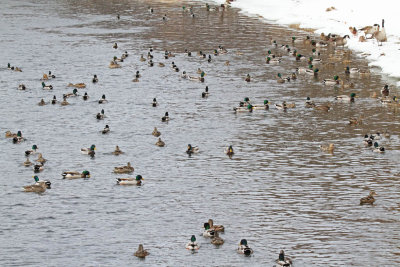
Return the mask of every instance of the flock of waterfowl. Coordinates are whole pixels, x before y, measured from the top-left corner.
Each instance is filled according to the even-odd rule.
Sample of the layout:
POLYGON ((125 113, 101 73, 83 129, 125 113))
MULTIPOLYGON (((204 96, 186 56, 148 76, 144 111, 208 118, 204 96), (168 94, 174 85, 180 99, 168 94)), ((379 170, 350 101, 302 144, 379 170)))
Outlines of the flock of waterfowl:
MULTIPOLYGON (((308 36, 304 39, 293 37, 288 44, 279 45, 275 40, 271 40, 271 45, 266 52, 265 59, 266 64, 279 64, 293 57, 299 64, 298 68, 285 75, 277 72, 276 79, 277 83, 286 83, 298 79, 302 76, 314 77, 325 74, 332 77, 323 79, 322 86, 338 86, 344 89, 354 88, 354 84, 341 79, 339 75, 345 75, 349 80, 354 75, 366 76, 370 75, 370 70, 347 66, 342 74, 321 73, 318 66, 323 63, 320 56, 324 53, 326 47, 344 47, 348 35, 342 37, 332 34, 321 34, 320 41, 308 36), (307 56, 301 54, 295 47, 300 44, 309 48, 304 52, 307 56)), ((46 160, 38 150, 36 143, 31 149, 25 151, 26 161, 22 164, 27 167, 32 166, 34 173, 43 172, 46 160), (34 164, 28 159, 34 155, 39 155, 34 164)), ((222 245, 225 241, 218 235, 226 229, 221 225, 214 225, 211 218, 204 226, 203 237, 209 237, 211 243, 218 246, 222 245)), ((70 83, 66 86, 75 88, 71 92, 63 94, 63 101, 59 102, 55 95, 48 103, 43 99, 38 103, 39 107, 49 104, 69 105, 68 98, 79 96, 78 90, 87 87, 84 83, 70 83)), ((233 108, 234 112, 252 112, 256 110, 269 110, 270 101, 266 99, 262 104, 255 104, 246 96, 237 106, 233 108)), ((40 180, 37 174, 33 177, 36 183, 22 187, 24 192, 42 193, 51 188, 51 182, 47 180, 40 180)), ((384 137, 378 133, 374 135, 366 134, 364 140, 365 147, 373 147, 373 151, 381 153, 386 151, 377 141, 384 137)), ((198 57, 211 63, 216 57, 229 53, 227 49, 220 45, 208 55, 202 51, 198 51, 198 57)), ((389 85, 383 85, 379 99, 384 105, 400 105, 396 97, 389 97, 389 85)), ((382 20, 382 27, 379 31, 379 25, 363 28, 365 35, 369 34, 381 42, 385 41, 383 37, 384 25, 382 20)), ((307 96, 304 107, 327 112, 331 111, 331 103, 316 103, 307 96)), ((64 171, 61 175, 63 179, 77 179, 82 178, 86 179, 91 177, 88 170, 81 171, 64 171)), ((140 174, 135 177, 117 177, 117 185, 134 185, 141 186, 143 178, 140 174)), ((200 76, 188 75, 186 71, 182 71, 180 78, 203 83, 205 82, 205 72, 199 68, 197 72, 200 76)), ((241 239, 237 249, 238 253, 250 256, 253 252, 246 239, 241 239)), ((53 86, 45 83, 57 78, 50 70, 47 75, 43 73, 41 85, 43 90, 53 90, 53 86)), ((115 56, 109 64, 109 68, 121 68, 124 61, 130 55, 125 51, 120 58, 115 56)), ((113 172, 117 174, 132 174, 134 170, 129 161, 127 165, 114 167, 113 172)), ((347 95, 339 95, 335 97, 334 101, 354 103, 357 96, 354 92, 347 95)), ((5 136, 12 139, 14 143, 20 143, 25 140, 21 131, 14 133, 7 131, 5 136)), ((282 249, 276 262, 280 266, 291 266, 291 262, 282 249)), ((153 67, 153 48, 150 48, 147 56, 141 55, 138 61, 147 62, 148 67, 153 67)), ((200 244, 196 242, 196 238, 194 234, 186 245, 186 249, 193 251, 200 249, 200 244)), ((369 204, 374 204, 376 193, 372 190, 368 196, 360 199, 360 205, 369 204)), ((279 110, 285 111, 296 107, 296 103, 275 103, 274 107, 279 110)), ((344 61, 348 52, 342 49, 336 49, 333 61, 344 61)), ((154 144, 159 147, 165 147, 165 142, 160 139, 161 134, 155 126, 152 135, 159 140, 154 144)), ((141 243, 134 255, 140 258, 145 258, 149 253, 141 243)), ((95 157, 96 144, 82 149, 80 153, 95 157)), ((335 144, 321 144, 320 149, 325 152, 334 153, 335 144)), ((199 147, 188 144, 186 153, 190 156, 199 152, 199 147)), ((207 4, 206 9, 210 12, 229 6, 229 1, 221 7, 212 7, 207 4)), ((224 153, 230 157, 234 155, 233 145, 225 148, 224 153)), ((97 120, 102 120, 106 117, 103 109, 95 116, 97 120)), ((180 72, 180 69, 174 62, 170 62, 171 68, 173 72, 180 72)), ((174 57, 173 52, 165 51, 162 56, 166 59, 174 57)), ((104 93, 97 103, 105 105, 108 101, 104 93)), ((166 123, 171 119, 166 111, 160 122, 166 123)), ((208 85, 200 96, 206 98, 210 96, 208 85)), ((184 14, 188 9, 191 17, 195 18, 194 9, 183 7, 184 14)), ((8 69, 15 71, 22 72, 22 68, 12 66, 9 62, 8 69)), ((141 77, 140 72, 135 72, 133 82, 139 82, 141 77)), ((117 145, 112 154, 117 156, 123 153, 117 145)), ((110 128, 107 124, 100 133, 105 134, 110 133, 110 128)), ((251 74, 246 74, 243 80, 248 83, 252 81, 251 74)), ((350 118, 350 124, 359 124, 361 119, 350 118)), ((158 107, 157 99, 153 98, 152 107, 158 107)), ((18 90, 27 90, 26 85, 20 84, 18 90)), ((93 75, 92 82, 97 84, 98 80, 97 75, 93 75)), ((85 102, 89 97, 87 92, 81 97, 85 102)), ((182 51, 189 57, 193 56, 191 51, 182 51)), ((165 67, 167 63, 159 62, 158 67, 165 67)), ((149 12, 154 14, 154 9, 149 6, 149 12)), ((118 49, 116 41, 111 48, 118 49)), ((162 20, 167 21, 167 15, 163 15, 162 20)), ((359 40, 365 41, 369 38, 365 37, 359 40)), ((356 29, 350 29, 353 35, 356 29)), ((228 60, 225 65, 230 65, 228 60)), ((376 93, 373 97, 377 97, 376 93)))

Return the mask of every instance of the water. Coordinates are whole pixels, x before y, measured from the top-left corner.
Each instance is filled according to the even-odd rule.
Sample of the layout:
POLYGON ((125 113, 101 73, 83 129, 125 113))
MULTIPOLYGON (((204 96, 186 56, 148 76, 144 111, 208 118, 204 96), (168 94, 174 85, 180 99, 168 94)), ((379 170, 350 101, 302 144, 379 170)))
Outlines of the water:
MULTIPOLYGON (((277 72, 287 74, 306 63, 298 63, 291 57, 285 57, 280 65, 266 65, 263 57, 271 39, 290 44, 291 35, 305 36, 306 33, 271 25, 256 18, 245 17, 233 9, 217 13, 207 13, 201 2, 139 1, 25 1, 3 1, 1 10, 0 53, 3 67, 8 62, 23 69, 22 73, 0 69, 0 108, 2 116, 1 132, 22 130, 27 140, 15 146, 9 139, 1 138, 1 196, 0 257, 2 266, 240 266, 272 266, 281 248, 294 260, 295 266, 384 266, 400 264, 399 217, 399 126, 397 109, 384 107, 375 99, 369 98, 371 91, 379 92, 385 81, 375 69, 370 78, 344 77, 344 64, 337 63, 332 70, 322 64, 318 80, 302 76, 292 83, 278 84, 275 78, 277 72), (52 188, 41 195, 22 192, 22 186, 33 183, 32 169, 23 166, 24 153, 35 143, 48 161, 39 178, 52 180, 52 188), (284 113, 275 109, 235 115, 231 110, 244 96, 259 104, 266 98, 272 103, 295 102, 297 107, 284 113), (117 187, 115 178, 130 176, 113 174, 113 167, 124 165, 129 161, 145 180, 142 187, 117 187), (200 235, 202 226, 209 218, 226 227, 224 246, 216 248, 200 235), (87 88, 78 90, 81 95, 88 91, 90 98, 86 103, 81 97, 68 99, 70 106, 36 105, 42 97, 48 102, 55 94, 59 100, 74 88, 65 86, 69 83, 86 82, 87 88), (378 155, 362 145, 363 134, 387 130, 392 136, 381 141, 387 151, 378 155), (172 60, 190 75, 196 75, 197 67, 206 70, 205 84, 181 79, 170 67, 172 60), (355 89, 341 89, 321 86, 322 79, 330 78, 336 74, 355 83, 355 89), (212 64, 200 59, 194 53, 200 50, 210 53, 219 45, 225 46, 230 53, 213 58, 212 64), (332 110, 327 113, 306 109, 303 104, 307 95, 318 103, 332 102, 332 110), (62 180, 61 173, 67 170, 90 170, 91 179, 62 180), (255 252, 252 257, 244 257, 234 252, 241 238, 246 238, 255 252), (58 77, 47 82, 55 87, 52 92, 42 90, 39 78, 50 70, 58 77), (120 69, 109 69, 108 65, 113 56, 120 56, 125 49, 130 54, 120 69), (353 93, 359 95, 354 104, 333 103, 334 95, 353 93), (372 189, 379 194, 374 206, 359 206, 359 200, 372 189), (202 246, 195 255, 183 249, 193 233, 202 246), (147 54, 149 46, 154 46, 155 67, 139 61, 140 54, 147 54), (152 253, 143 261, 132 256, 140 242, 152 253), (154 145, 157 139, 150 134, 156 126, 167 145, 162 149, 154 145), (92 144, 97 146, 95 159, 80 154, 79 150, 92 144), (332 142, 337 146, 333 155, 320 152, 319 144, 332 142), (185 152, 188 143, 199 146, 201 152, 189 158, 185 152), (196 18, 182 14, 181 5, 194 5, 196 18), (363 125, 349 126, 348 118, 364 116, 363 125), (223 149, 231 143, 236 153, 231 160, 224 154, 223 149), (163 50, 171 50, 177 57, 164 60, 163 50), (111 155, 116 144, 126 153, 119 156, 111 155), (106 119, 98 122, 94 115, 105 109, 106 119), (200 98, 206 84, 210 89, 210 98, 200 98), (131 82, 137 69, 143 75, 138 83, 131 82), (172 121, 162 124, 161 118, 167 110, 172 121), (110 102, 103 105, 96 103, 103 93, 110 102), (111 133, 103 136, 100 132, 106 124, 110 125, 111 133), (99 83, 91 84, 92 74, 98 74, 99 83), (150 105, 154 96, 161 104, 155 108, 150 105), (243 82, 247 73, 252 74, 252 83, 243 82), (156 10, 153 16, 146 11, 149 4, 156 10), (21 82, 27 86, 27 91, 16 90, 21 82), (183 52, 186 48, 195 55, 189 58, 183 52), (158 62, 165 62, 166 68, 158 67, 158 62), (160 20, 167 13, 168 22, 160 20), (114 42, 118 43, 119 49, 112 48, 114 42)), ((350 55, 351 66, 367 67, 367 62, 356 55, 350 55)), ((322 56, 325 63, 334 51, 329 49, 322 56)), ((296 46, 304 54, 309 54, 309 47, 296 46)))

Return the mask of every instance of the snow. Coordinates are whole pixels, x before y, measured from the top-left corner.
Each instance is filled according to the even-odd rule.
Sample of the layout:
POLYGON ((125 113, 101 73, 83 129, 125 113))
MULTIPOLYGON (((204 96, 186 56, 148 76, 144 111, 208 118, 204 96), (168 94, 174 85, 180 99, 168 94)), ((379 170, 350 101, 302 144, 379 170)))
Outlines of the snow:
MULTIPOLYGON (((315 34, 326 33, 334 33, 342 35, 349 35, 347 46, 365 56, 369 62, 369 66, 375 66, 381 68, 383 73, 387 74, 388 76, 397 78, 397 84, 400 85, 398 78, 400 78, 400 17, 398 10, 400 3, 394 0, 382 0, 378 1, 366 0, 327 0, 323 1, 313 0, 281 0, 277 1, 257 0, 237 0, 231 3, 232 7, 240 8, 246 15, 257 15, 262 17, 272 23, 283 25, 300 24, 300 28, 309 28, 316 29, 315 34), (360 29, 366 26, 377 24, 381 25, 383 18, 385 21, 385 26, 387 37, 387 41, 380 47, 375 39, 368 39, 367 42, 359 42, 359 36, 365 35, 360 30, 357 36, 353 36, 349 30, 350 26, 360 29), (325 11, 330 7, 334 7, 333 11, 325 11)), ((220 5, 225 2, 224 0, 213 0, 220 5)))

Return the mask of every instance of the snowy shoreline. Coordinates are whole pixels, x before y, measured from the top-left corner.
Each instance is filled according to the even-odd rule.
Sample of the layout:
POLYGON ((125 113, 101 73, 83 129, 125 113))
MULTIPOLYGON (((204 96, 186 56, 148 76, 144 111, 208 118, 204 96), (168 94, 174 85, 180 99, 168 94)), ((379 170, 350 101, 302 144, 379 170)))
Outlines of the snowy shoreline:
MULTIPOLYGON (((383 73, 390 77, 395 78, 395 82, 400 86, 400 64, 397 62, 400 61, 400 26, 400 16, 397 15, 396 2, 392 0, 382 0, 377 3, 370 0, 365 1, 359 0, 350 1, 340 0, 333 1, 301 0, 282 0, 275 2, 260 0, 237 0, 231 3, 231 7, 240 8, 241 12, 247 15, 255 15, 260 16, 272 23, 288 26, 291 25, 299 25, 299 29, 315 29, 315 34, 326 33, 335 33, 341 35, 349 35, 347 46, 367 59, 370 67, 379 67, 383 73), (349 26, 358 29, 367 26, 377 24, 381 25, 383 19, 385 19, 385 27, 388 40, 380 47, 375 39, 369 39, 365 42, 359 42, 359 37, 365 35, 360 30, 357 35, 352 35, 349 30, 349 26), (334 9, 327 13, 326 9, 334 6, 334 9)), ((221 4, 225 3, 225 0, 213 0, 214 3, 221 4)))

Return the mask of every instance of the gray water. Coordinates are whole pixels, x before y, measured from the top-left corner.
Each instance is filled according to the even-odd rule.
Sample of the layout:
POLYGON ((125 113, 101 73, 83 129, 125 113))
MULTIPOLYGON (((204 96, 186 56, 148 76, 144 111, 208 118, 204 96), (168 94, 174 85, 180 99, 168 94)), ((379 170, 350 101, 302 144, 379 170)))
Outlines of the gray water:
MULTIPOLYGON (((13 145, 10 139, 1 138, 1 188, 0 261, 2 266, 272 266, 281 248, 293 259, 295 266, 400 266, 399 204, 399 127, 397 109, 384 107, 368 95, 388 82, 374 69, 370 78, 344 77, 344 64, 337 63, 332 70, 322 64, 318 79, 301 76, 291 83, 277 84, 275 77, 277 72, 287 74, 306 64, 286 55, 280 65, 265 65, 264 56, 272 38, 289 45, 292 35, 304 37, 307 33, 281 27, 239 14, 237 9, 207 14, 203 3, 193 1, 196 16, 193 20, 180 6, 190 4, 152 1, 14 1, 4 0, 0 8, 0 96, 1 132, 21 130, 27 141, 13 145), (24 153, 35 143, 48 161, 39 178, 52 180, 52 188, 43 194, 23 193, 21 187, 33 183, 33 170, 23 166, 24 153), (202 226, 209 218, 226 227, 224 246, 216 248, 201 236, 202 226), (36 105, 42 97, 48 102, 55 94, 58 100, 73 89, 66 84, 84 82, 88 88, 78 90, 81 95, 88 91, 90 98, 86 103, 81 97, 68 99, 70 106, 36 105), (232 110, 245 96, 260 104, 267 98, 272 104, 269 111, 235 114, 232 110), (386 131, 392 135, 380 141, 387 151, 378 155, 362 145, 363 134, 386 131), (170 67, 172 60, 190 75, 195 75, 198 67, 206 70, 205 84, 181 79, 170 67), (320 81, 336 74, 355 83, 355 90, 324 87, 320 81), (194 55, 200 50, 210 53, 219 45, 226 47, 230 53, 216 57, 211 64, 194 55), (306 109, 303 104, 308 95, 317 103, 332 102, 332 110, 327 113, 306 109), (116 186, 116 178, 134 176, 141 174, 145 179, 141 187, 116 186), (90 170, 91 179, 62 180, 61 173, 67 170, 90 170), (241 238, 246 238, 254 251, 253 257, 244 257, 235 251, 241 238), (120 69, 109 69, 108 65, 113 56, 120 56, 125 49, 130 54, 120 69), (124 165, 129 161, 135 167, 134 175, 113 175, 113 167, 124 165), (51 70, 58 78, 45 82, 54 86, 54 91, 42 91, 40 77, 51 70), (334 103, 334 95, 352 93, 359 95, 354 104, 334 103), (359 206, 359 200, 372 189, 378 193, 374 206, 359 206), (201 247, 194 255, 183 248, 192 234, 196 235, 201 247), (140 242, 152 253, 143 261, 132 256, 140 242), (151 45, 154 49, 154 68, 139 60, 140 54, 146 54, 151 45), (272 105, 283 101, 295 102, 297 107, 284 112, 274 109, 272 105), (150 134, 156 126, 167 145, 162 149, 154 145, 157 139, 150 134), (80 153, 80 148, 96 144, 96 155, 93 159, 80 153), (320 143, 333 143, 337 146, 333 155, 319 151, 320 143), (188 143, 199 146, 200 153, 189 157, 185 152, 188 143), (349 126, 348 118, 364 116, 363 125, 349 126), (233 145, 235 154, 231 160, 222 152, 227 145, 233 145), (177 57, 164 60, 163 50, 171 50, 177 57), (7 70, 7 62, 24 70, 20 73, 7 70), (126 153, 119 156, 111 155, 116 144, 126 153), (94 115, 105 109, 106 119, 98 122, 94 115), (206 84, 210 89, 209 99, 200 98, 206 84), (143 75, 138 83, 131 82, 137 69, 143 75), (107 123, 112 130, 107 136, 99 133, 107 123), (110 102, 103 105, 96 103, 103 93, 110 102), (171 121, 163 124, 161 118, 168 110, 171 121), (253 76, 252 83, 243 82, 247 72, 253 76), (150 106, 154 96, 160 102, 157 108, 150 106), (20 82, 28 86, 26 91, 17 91, 20 82), (183 54, 185 47, 193 52, 193 58, 183 54), (94 73, 100 78, 97 84, 90 83, 94 73), (146 10, 150 4, 156 11, 152 15, 146 10), (112 48, 114 41, 120 46, 116 51, 112 48), (158 67, 158 62, 165 62, 166 68, 158 67), (168 22, 160 20, 167 13, 168 22)), ((356 55, 349 55, 352 66, 366 67, 368 63, 356 55)), ((324 63, 333 52, 332 48, 322 51, 324 63)), ((296 46, 302 54, 310 54, 310 47, 296 46)))

